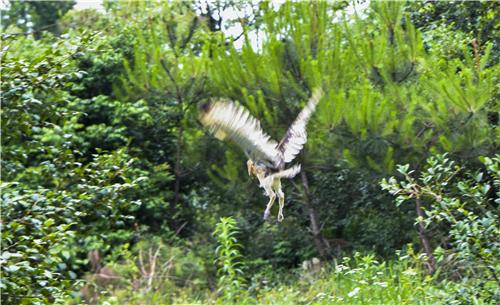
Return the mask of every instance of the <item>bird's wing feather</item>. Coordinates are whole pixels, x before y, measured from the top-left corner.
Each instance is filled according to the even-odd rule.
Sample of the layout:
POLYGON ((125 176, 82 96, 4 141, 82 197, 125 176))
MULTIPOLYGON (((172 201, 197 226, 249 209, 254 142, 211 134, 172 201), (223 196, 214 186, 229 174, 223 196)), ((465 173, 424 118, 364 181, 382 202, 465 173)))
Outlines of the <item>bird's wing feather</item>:
POLYGON ((291 162, 302 149, 304 145, 307 141, 307 135, 306 126, 308 121, 315 110, 316 106, 323 95, 323 91, 319 88, 316 88, 313 93, 306 105, 299 114, 296 119, 293 123, 288 129, 285 135, 278 145, 278 150, 282 151, 283 157, 283 161, 287 163, 291 162))
POLYGON ((274 166, 280 163, 280 153, 277 149, 277 142, 271 139, 262 129, 258 120, 252 116, 245 108, 230 101, 217 101, 206 106, 201 113, 200 118, 201 123, 211 131, 217 138, 222 140, 227 138, 238 144, 251 159, 270 162, 274 166))
POLYGON ((282 178, 286 178, 290 179, 294 177, 299 173, 301 169, 301 165, 299 164, 293 166, 292 167, 282 171, 272 174, 272 177, 282 178))

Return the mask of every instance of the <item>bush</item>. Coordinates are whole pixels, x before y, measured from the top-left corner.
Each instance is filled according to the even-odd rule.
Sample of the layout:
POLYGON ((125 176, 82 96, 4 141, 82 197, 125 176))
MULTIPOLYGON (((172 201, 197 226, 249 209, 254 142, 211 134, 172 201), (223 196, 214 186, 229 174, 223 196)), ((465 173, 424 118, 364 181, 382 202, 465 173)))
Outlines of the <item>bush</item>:
POLYGON ((417 199, 429 203, 425 212, 426 218, 417 221, 424 221, 427 227, 432 229, 441 236, 445 237, 444 241, 435 245, 435 254, 438 258, 438 263, 444 272, 453 274, 469 284, 457 287, 457 293, 451 296, 450 302, 455 301, 471 303, 475 300, 482 300, 488 303, 499 299, 499 282, 497 276, 497 272, 500 267, 498 260, 500 253, 500 244, 498 238, 500 232, 498 206, 500 202, 500 154, 492 158, 484 157, 480 158, 485 168, 476 171, 468 170, 453 161, 445 154, 429 158, 425 167, 418 178, 414 178, 414 171, 410 170, 408 165, 398 167, 398 171, 405 177, 401 181, 393 177, 382 182, 383 187, 396 197, 397 204, 417 199))
POLYGON ((71 95, 71 88, 85 73, 77 69, 72 60, 78 53, 85 51, 92 38, 89 34, 73 39, 66 37, 58 39, 48 36, 41 40, 35 40, 31 37, 23 37, 8 42, 11 53, 2 52, 2 161, 2 246, 1 269, 6 276, 1 278, 2 300, 8 303, 53 303, 62 302, 73 288, 82 267, 81 259, 87 252, 95 247, 100 249, 130 241, 132 237, 134 216, 140 204, 131 191, 145 180, 144 172, 137 168, 126 147, 122 147, 113 151, 105 151, 95 147, 92 153, 84 156, 81 149, 86 146, 77 120, 82 114, 72 108, 72 102, 78 99, 71 95))

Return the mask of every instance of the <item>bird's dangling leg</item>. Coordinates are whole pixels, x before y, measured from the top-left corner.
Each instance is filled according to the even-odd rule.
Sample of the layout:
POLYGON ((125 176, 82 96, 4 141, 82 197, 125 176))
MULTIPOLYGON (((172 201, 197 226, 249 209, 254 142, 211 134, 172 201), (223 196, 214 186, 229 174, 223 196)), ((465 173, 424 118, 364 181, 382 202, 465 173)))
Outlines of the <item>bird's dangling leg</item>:
POLYGON ((277 196, 278 198, 279 203, 278 222, 282 222, 284 218, 283 214, 284 200, 284 194, 282 190, 281 181, 279 176, 274 174, 272 184, 272 189, 277 196))
POLYGON ((276 195, 271 188, 266 188, 266 193, 269 197, 270 199, 267 205, 266 209, 264 213, 264 220, 266 220, 268 219, 270 214, 271 208, 275 200, 276 196, 276 195))
POLYGON ((284 217, 283 215, 284 201, 285 200, 284 193, 281 188, 281 184, 279 188, 279 189, 276 190, 277 196, 278 196, 279 204, 278 220, 279 222, 283 221, 284 217))

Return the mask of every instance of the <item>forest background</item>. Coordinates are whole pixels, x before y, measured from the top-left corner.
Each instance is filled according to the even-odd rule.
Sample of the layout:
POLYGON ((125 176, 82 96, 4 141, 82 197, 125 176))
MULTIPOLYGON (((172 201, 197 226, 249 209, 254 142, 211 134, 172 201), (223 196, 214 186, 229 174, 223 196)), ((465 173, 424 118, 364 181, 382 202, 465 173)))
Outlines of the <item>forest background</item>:
POLYGON ((441 2, 315 1, 308 2, 206 1, 103 1, 103 10, 72 10, 73 1, 11 1, 2 8, 1 84, 2 188, 1 298, 3 304, 336 304, 496 304, 499 300, 499 207, 500 194, 499 117, 499 3, 494 1, 441 2), (229 98, 246 106, 272 136, 279 139, 316 86, 326 92, 309 124, 309 140, 299 158, 304 171, 291 181, 285 181, 285 221, 262 221, 266 199, 254 180, 247 176, 244 154, 234 144, 218 141, 206 132, 198 121, 198 104, 209 98, 229 98))

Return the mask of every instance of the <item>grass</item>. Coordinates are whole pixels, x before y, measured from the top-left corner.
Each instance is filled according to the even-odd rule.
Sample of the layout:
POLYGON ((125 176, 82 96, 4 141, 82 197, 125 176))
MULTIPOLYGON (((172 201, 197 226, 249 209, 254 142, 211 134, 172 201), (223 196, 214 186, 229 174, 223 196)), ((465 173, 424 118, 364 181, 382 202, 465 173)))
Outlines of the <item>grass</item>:
POLYGON ((377 261, 372 255, 362 256, 358 254, 351 258, 346 257, 341 262, 324 267, 318 275, 311 277, 301 277, 295 284, 284 286, 279 286, 257 294, 256 303, 261 304, 373 304, 439 304, 441 298, 440 291, 433 283, 433 279, 425 273, 421 267, 409 263, 409 258, 402 257, 397 261, 389 263, 377 261))
MULTIPOLYGON (((157 286, 162 288, 139 293, 128 287, 121 287, 113 290, 106 296, 100 299, 100 304, 281 304, 340 304, 344 305, 367 304, 401 305, 408 304, 414 305, 455 304, 449 300, 454 283, 445 281, 438 281, 425 272, 423 257, 412 253, 410 248, 410 254, 400 255, 394 260, 385 262, 377 260, 373 255, 366 255, 356 254, 352 257, 346 257, 338 261, 324 265, 316 270, 295 270, 285 274, 275 274, 269 269, 259 276, 255 276, 247 281, 247 285, 236 291, 231 291, 232 299, 217 294, 216 289, 198 288, 194 285, 187 287, 181 287, 171 284, 164 284, 157 286)), ((476 304, 485 304, 478 301, 476 304)))

